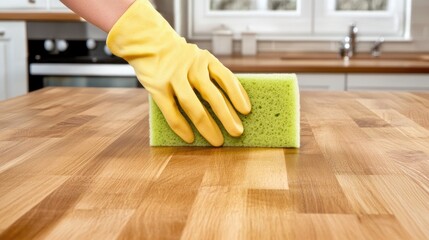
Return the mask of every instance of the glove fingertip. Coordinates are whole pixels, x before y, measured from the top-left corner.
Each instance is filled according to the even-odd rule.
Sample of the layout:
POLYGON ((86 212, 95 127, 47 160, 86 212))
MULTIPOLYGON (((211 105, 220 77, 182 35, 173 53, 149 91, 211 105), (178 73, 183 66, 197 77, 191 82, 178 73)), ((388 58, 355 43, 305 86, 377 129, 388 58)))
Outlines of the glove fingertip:
POLYGON ((235 124, 233 129, 235 130, 233 131, 228 131, 229 134, 234 137, 240 137, 243 133, 244 132, 244 128, 241 122, 240 120, 240 122, 235 124))
POLYGON ((237 110, 242 114, 247 115, 250 113, 252 108, 251 103, 249 97, 247 93, 241 84, 239 84, 239 85, 241 92, 241 96, 242 98, 240 102, 243 103, 238 106, 236 106, 237 110))
POLYGON ((216 147, 220 147, 224 144, 224 140, 223 136, 220 137, 215 139, 211 139, 209 142, 212 146, 216 147))
POLYGON ((177 133, 182 140, 189 144, 191 144, 195 141, 195 137, 191 129, 182 129, 179 131, 177 131, 177 133))

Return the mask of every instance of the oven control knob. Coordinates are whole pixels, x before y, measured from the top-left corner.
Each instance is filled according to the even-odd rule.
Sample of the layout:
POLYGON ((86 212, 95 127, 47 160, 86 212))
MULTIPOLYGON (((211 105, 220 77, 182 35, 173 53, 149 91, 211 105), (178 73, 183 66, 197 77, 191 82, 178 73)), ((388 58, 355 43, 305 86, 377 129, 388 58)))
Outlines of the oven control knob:
POLYGON ((86 42, 86 48, 87 46, 88 50, 92 50, 96 48, 97 44, 95 40, 93 39, 88 39, 86 42))
POLYGON ((104 50, 105 54, 111 56, 112 54, 112 53, 106 44, 104 47, 104 50))
POLYGON ((65 40, 59 39, 61 40, 56 40, 56 47, 58 51, 63 52, 67 50, 68 46, 68 42, 65 40))
POLYGON ((55 47, 55 45, 53 41, 51 40, 45 40, 44 43, 44 49, 49 52, 50 52, 54 51, 55 47))

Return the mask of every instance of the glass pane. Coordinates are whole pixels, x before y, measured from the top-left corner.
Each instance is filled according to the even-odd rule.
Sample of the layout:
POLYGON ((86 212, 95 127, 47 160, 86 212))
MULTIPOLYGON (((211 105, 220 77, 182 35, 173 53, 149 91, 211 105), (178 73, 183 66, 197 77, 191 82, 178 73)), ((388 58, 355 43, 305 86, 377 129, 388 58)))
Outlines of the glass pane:
POLYGON ((387 10, 387 8, 388 0, 336 0, 336 10, 339 11, 383 11, 387 10))
POLYGON ((275 10, 292 11, 297 10, 297 0, 269 0, 268 3, 268 9, 271 10, 275 10))
POLYGON ((216 11, 295 11, 297 8, 297 0, 210 0, 210 9, 216 11))

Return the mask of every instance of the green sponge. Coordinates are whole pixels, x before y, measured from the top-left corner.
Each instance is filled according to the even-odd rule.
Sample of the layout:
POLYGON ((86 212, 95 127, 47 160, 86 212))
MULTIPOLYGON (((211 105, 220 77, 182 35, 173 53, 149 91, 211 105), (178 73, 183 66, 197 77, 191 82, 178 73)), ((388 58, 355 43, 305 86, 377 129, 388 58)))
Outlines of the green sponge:
MULTIPOLYGON (((248 116, 240 115, 244 128, 244 132, 242 136, 235 138, 229 135, 215 116, 206 101, 202 100, 221 128, 225 139, 224 146, 243 147, 293 147, 298 148, 300 145, 300 119, 299 90, 297 80, 295 74, 238 74, 237 76, 249 96, 252 106, 252 111, 248 116)), ((170 128, 160 110, 152 99, 150 99, 150 142, 151 146, 211 146, 198 132, 194 126, 192 126, 195 134, 195 143, 189 144, 180 139, 170 128)))

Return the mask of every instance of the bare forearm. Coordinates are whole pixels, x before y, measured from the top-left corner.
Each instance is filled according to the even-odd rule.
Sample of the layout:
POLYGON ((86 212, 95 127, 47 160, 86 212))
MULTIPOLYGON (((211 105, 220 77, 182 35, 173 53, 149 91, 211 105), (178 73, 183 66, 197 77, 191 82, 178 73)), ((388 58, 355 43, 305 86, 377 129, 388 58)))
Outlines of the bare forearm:
POLYGON ((115 23, 135 0, 61 0, 63 3, 77 14, 89 22, 95 25, 104 31, 109 32, 112 27, 115 23))

